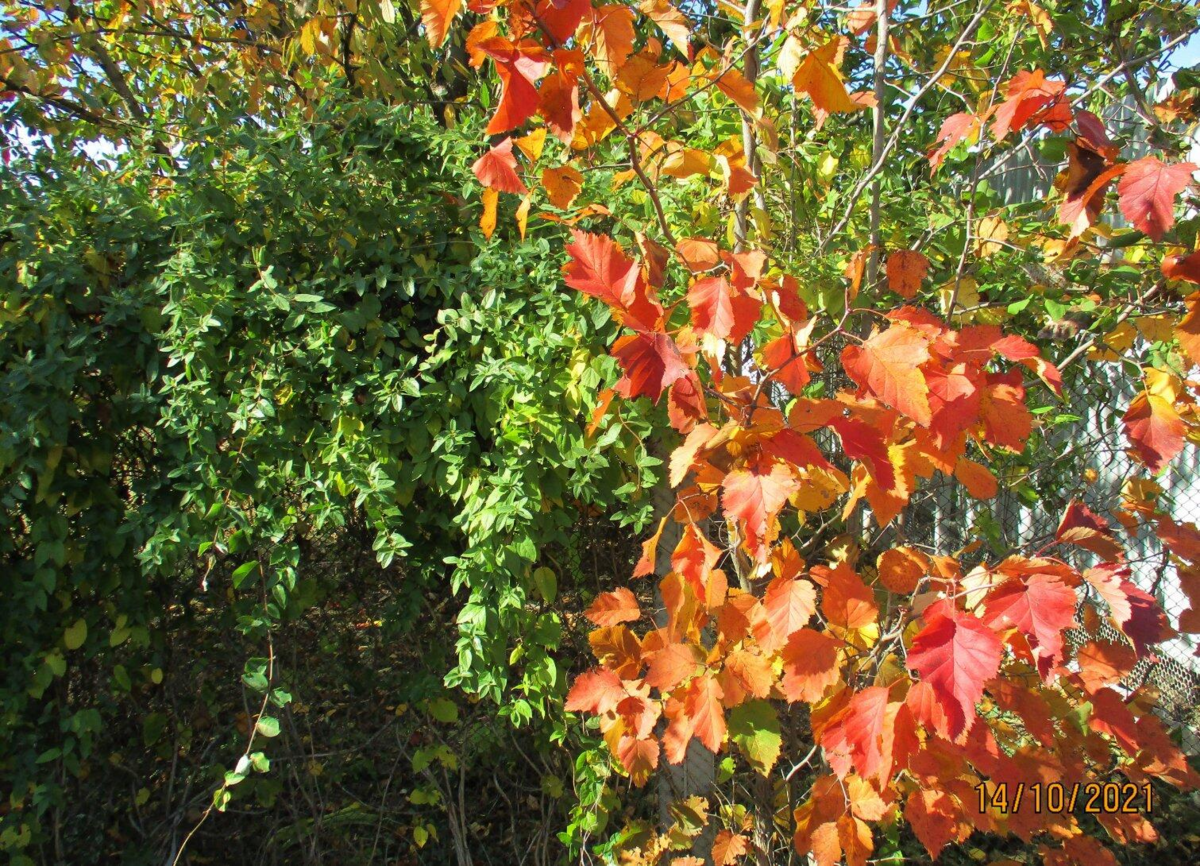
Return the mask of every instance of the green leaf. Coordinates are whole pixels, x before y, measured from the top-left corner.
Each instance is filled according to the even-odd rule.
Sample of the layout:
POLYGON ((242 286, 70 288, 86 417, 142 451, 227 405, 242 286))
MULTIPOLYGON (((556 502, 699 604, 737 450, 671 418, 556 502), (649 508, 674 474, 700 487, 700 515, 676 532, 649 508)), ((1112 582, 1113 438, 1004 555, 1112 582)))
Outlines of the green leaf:
POLYGON ((63 640, 67 649, 72 651, 81 647, 86 639, 88 631, 86 620, 80 618, 64 632, 63 640))
POLYGON ((278 720, 272 717, 266 716, 261 716, 258 721, 256 727, 257 732, 263 736, 269 738, 273 738, 278 736, 280 732, 280 725, 278 720))
POLYGON ((249 574, 260 566, 258 561, 251 561, 241 565, 232 573, 231 577, 234 588, 239 588, 249 574))
POLYGON ((428 702, 427 706, 427 710, 432 717, 438 721, 449 724, 455 722, 458 717, 458 711, 456 706, 453 702, 446 698, 437 698, 428 702))
POLYGON ((534 584, 539 594, 546 603, 553 604, 557 595, 557 575, 550 567, 543 566, 534 570, 533 575, 534 584))
POLYGON ((755 699, 739 705, 731 711, 728 726, 731 739, 737 745, 753 768, 765 776, 778 760, 782 741, 778 716, 773 706, 765 700, 755 699))

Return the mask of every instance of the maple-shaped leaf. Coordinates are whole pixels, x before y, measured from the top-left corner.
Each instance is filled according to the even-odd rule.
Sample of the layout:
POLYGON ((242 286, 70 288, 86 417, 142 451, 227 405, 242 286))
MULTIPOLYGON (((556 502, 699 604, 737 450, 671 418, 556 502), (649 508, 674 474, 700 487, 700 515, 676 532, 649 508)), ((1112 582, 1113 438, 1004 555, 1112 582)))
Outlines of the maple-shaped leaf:
POLYGON ((644 786, 658 765, 660 746, 657 740, 652 737, 640 740, 625 733, 620 739, 616 752, 616 756, 629 775, 632 782, 638 787, 644 786))
POLYGON ((493 147, 473 164, 472 171, 482 185, 503 192, 525 195, 528 190, 515 171, 517 164, 513 149, 513 140, 509 137, 493 147))
POLYGON ((614 388, 621 396, 630 399, 645 395, 657 402, 666 388, 689 373, 690 369, 684 361, 676 345, 669 335, 658 332, 641 332, 618 339, 609 353, 619 361, 624 373, 614 388))
POLYGON ((888 705, 889 688, 876 686, 867 688, 855 693, 840 716, 822 732, 821 741, 829 765, 839 777, 844 779, 852 767, 863 777, 870 778, 877 776, 882 764, 882 740, 888 705))
POLYGON ((616 590, 599 594, 584 615, 597 626, 603 627, 616 625, 623 622, 634 621, 640 618, 641 613, 637 600, 628 588, 621 587, 616 590))
POLYGON ((840 38, 835 38, 806 55, 797 68, 793 77, 793 85, 796 93, 807 93, 816 108, 826 114, 855 112, 866 107, 851 99, 837 66, 842 49, 840 38))
POLYGON ((756 654, 744 649, 731 651, 726 657, 720 680, 725 694, 725 706, 737 706, 748 696, 764 698, 769 695, 775 679, 771 661, 768 657, 756 654))
POLYGON ((712 858, 714 866, 733 866, 744 856, 749 852, 749 839, 741 834, 736 835, 728 830, 722 830, 714 837, 712 852, 712 858))
POLYGON ((420 0, 420 9, 422 22, 425 27, 427 39, 434 48, 440 47, 444 43, 449 31, 450 24, 462 8, 462 0, 420 0))
POLYGON ((1156 473, 1162 470, 1183 448, 1186 427, 1182 419, 1170 402, 1161 395, 1143 391, 1134 398, 1122 420, 1125 431, 1137 455, 1150 470, 1156 473))
POLYGON ((886 275, 889 287, 903 298, 912 299, 920 289, 929 268, 929 259, 923 254, 914 250, 896 250, 888 255, 886 262, 886 275))
POLYGON ((973 615, 960 611, 949 600, 941 600, 928 607, 923 615, 926 625, 916 636, 907 655, 907 666, 920 674, 922 681, 929 685, 944 715, 943 736, 954 741, 968 731, 975 718, 975 705, 983 694, 985 682, 997 673, 1003 652, 1002 644, 996 634, 973 615))
POLYGON ((1043 675, 1047 676, 1051 668, 1061 660, 1064 640, 1063 630, 1075 627, 1074 613, 1077 600, 1075 591, 1051 575, 1038 573, 1024 579, 1010 578, 992 589, 984 599, 983 622, 997 631, 1015 627, 1028 641, 1043 675))
POLYGON ((1137 229, 1159 242, 1174 223, 1174 202, 1177 195, 1192 183, 1192 175, 1197 166, 1189 162, 1167 165, 1154 156, 1146 156, 1128 165, 1118 185, 1119 205, 1122 213, 1137 229))
POLYGON ((620 678, 612 671, 603 668, 599 668, 579 675, 575 680, 568 694, 565 706, 566 712, 586 712, 594 714, 604 714, 612 710, 627 697, 627 692, 620 678))
POLYGON ((884 551, 877 559, 877 571, 880 582, 890 591, 904 595, 911 594, 917 587, 922 577, 932 572, 932 564, 925 554, 913 548, 903 546, 884 551))
POLYGON ((777 516, 788 499, 801 485, 789 467, 774 460, 760 459, 752 464, 729 472, 722 481, 722 504, 726 514, 744 526, 744 541, 748 549, 761 561, 765 560, 765 546, 774 535, 777 516))
POLYGON ((723 705, 723 691, 715 678, 710 676, 700 676, 693 681, 687 692, 684 707, 693 735, 713 753, 718 752, 725 737, 726 729, 723 705))
POLYGON ((770 631, 758 640, 765 652, 770 653, 785 644, 792 634, 807 625, 816 610, 816 590, 811 582, 800 578, 777 577, 768 585, 763 599, 770 631))
POLYGON ((936 860, 942 850, 957 834, 957 828, 961 809, 950 793, 936 787, 918 787, 909 796, 905 804, 904 817, 932 859, 936 860))
POLYGON ((919 368, 930 358, 928 337, 915 329, 901 325, 896 325, 884 331, 875 333, 859 346, 847 346, 842 352, 842 363, 847 374, 862 388, 923 426, 929 426, 931 419, 927 384, 919 368))
POLYGON ((687 679, 697 673, 699 665, 703 663, 702 655, 693 644, 676 642, 667 644, 650 656, 649 667, 644 681, 647 685, 664 693, 670 692, 687 679))
POLYGON ((1105 519, 1077 500, 1073 500, 1065 511, 1056 532, 1055 538, 1057 542, 1074 544, 1098 554, 1106 560, 1116 560, 1122 556, 1122 549, 1115 539, 1112 528, 1105 519))
POLYGON ((782 652, 783 668, 782 691, 789 702, 802 700, 811 703, 819 701, 827 690, 840 678, 840 671, 837 663, 839 647, 843 646, 842 642, 823 633, 805 627, 790 636, 782 652))
POLYGON ((982 122, 977 115, 969 113, 956 113, 946 118, 941 127, 937 139, 940 145, 928 154, 931 170, 931 174, 936 172, 944 160, 946 156, 956 145, 965 140, 975 140, 982 127, 982 122))
POLYGON ((776 709, 767 700, 752 700, 731 709, 728 722, 729 738, 745 756, 751 767, 764 776, 768 774, 778 760, 782 742, 780 723, 776 709))

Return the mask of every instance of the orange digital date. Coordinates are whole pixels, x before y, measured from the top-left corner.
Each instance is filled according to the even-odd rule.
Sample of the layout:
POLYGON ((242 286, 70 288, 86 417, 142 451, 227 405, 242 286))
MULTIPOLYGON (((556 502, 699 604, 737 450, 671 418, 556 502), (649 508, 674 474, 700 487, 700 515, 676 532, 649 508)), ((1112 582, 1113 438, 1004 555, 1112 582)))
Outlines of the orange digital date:
POLYGON ((1150 784, 1139 785, 1129 782, 1091 783, 1065 785, 1061 783, 1033 784, 1018 783, 1010 787, 1007 782, 988 786, 985 782, 977 785, 979 812, 984 813, 989 807, 1004 814, 1014 814, 1024 808, 1031 808, 1034 813, 1050 812, 1057 813, 1074 812, 1078 806, 1085 814, 1128 814, 1152 811, 1152 789, 1150 784))

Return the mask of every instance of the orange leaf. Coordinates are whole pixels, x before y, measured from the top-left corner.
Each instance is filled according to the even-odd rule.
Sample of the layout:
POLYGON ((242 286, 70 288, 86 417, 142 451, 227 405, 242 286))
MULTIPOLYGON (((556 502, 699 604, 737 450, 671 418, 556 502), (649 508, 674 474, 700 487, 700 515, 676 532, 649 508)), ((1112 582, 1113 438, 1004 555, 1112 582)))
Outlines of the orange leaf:
POLYGON ((717 680, 710 676, 703 676, 694 680, 688 691, 685 701, 685 711, 690 721, 693 733, 712 753, 718 752, 725 737, 726 727, 722 702, 723 692, 717 680))
POLYGON ((809 53, 799 65, 793 78, 793 85, 797 93, 807 93, 818 110, 828 113, 847 113, 859 110, 865 107, 851 99, 836 65, 841 46, 839 38, 835 38, 816 50, 809 53))
POLYGON ((782 652, 783 666, 782 690, 789 703, 801 700, 814 704, 821 699, 828 688, 838 681, 840 673, 837 663, 838 652, 841 642, 827 635, 804 627, 790 636, 782 652))
POLYGON ((888 705, 888 687, 874 686, 855 693, 843 713, 821 733, 821 742, 829 765, 839 777, 844 779, 853 767, 863 777, 871 778, 878 774, 883 761, 882 746, 884 727, 888 705))
POLYGON ((1098 642, 1093 641, 1080 648, 1075 656, 1080 668, 1079 674, 1088 692, 1093 692, 1105 686, 1116 684, 1126 677, 1135 665, 1137 660, 1134 649, 1122 643, 1098 642))
POLYGON ((886 276, 890 288, 905 299, 912 299, 919 290, 929 268, 928 258, 922 253, 912 250, 897 250, 889 255, 886 262, 886 276))
POLYGON ((996 479, 989 469, 982 465, 965 457, 960 457, 955 465, 954 474, 967 490, 970 495, 977 499, 989 499, 995 497, 998 491, 998 484, 996 479))
POLYGON ((688 55, 692 26, 685 16, 667 0, 641 0, 638 7, 641 12, 655 22, 681 53, 688 55))
POLYGON ((671 692, 681 683, 696 673, 703 660, 696 647, 691 643, 669 643, 651 655, 645 683, 663 693, 671 692))
POLYGON ((897 547, 883 552, 877 559, 878 580, 890 591, 905 595, 912 593, 916 588, 921 578, 930 573, 931 565, 927 557, 919 551, 909 547, 897 547))
POLYGON ((635 621, 640 618, 641 612, 636 599, 628 588, 622 587, 614 591, 600 594, 585 612, 585 616, 596 625, 602 627, 615 625, 624 622, 635 621))
MULTIPOLYGON (((1200 293, 1195 293, 1188 298, 1188 312, 1179 322, 1175 329, 1175 336, 1193 364, 1200 364, 1200 293)), ((1200 270, 1200 252, 1190 256, 1185 261, 1195 259, 1197 267, 1200 270)), ((1200 282, 1200 277, 1195 281, 1200 282)))
POLYGON ((462 0, 420 0, 420 11, 428 40, 433 47, 440 47, 444 42, 448 34, 450 24, 462 7, 462 0))
POLYGON ((770 653, 786 643, 789 637, 808 624, 816 610, 816 589, 810 581, 796 578, 777 577, 767 586, 763 601, 770 630, 758 641, 765 652, 770 653))
POLYGON ((633 9, 623 5, 607 5, 592 9, 592 29, 593 53, 602 72, 611 79, 615 78, 617 72, 624 64, 632 52, 635 34, 633 22, 634 14, 633 9))
POLYGON ((560 167, 544 169, 542 175, 542 183, 553 206, 563 210, 567 209, 579 194, 582 188, 583 176, 578 170, 568 164, 560 167))
POLYGON ((735 68, 729 66, 716 80, 717 88, 739 107, 747 115, 753 118, 761 117, 762 113, 758 96, 752 83, 748 80, 735 68))
POLYGON ((730 830, 722 830, 716 836, 713 843, 712 856, 714 866, 734 866, 749 850, 749 840, 743 835, 734 835, 730 830))
POLYGON ((712 269, 720 262, 719 246, 714 242, 701 238, 682 238, 676 244, 676 250, 680 257, 691 272, 696 273, 712 269))
POLYGON ((627 695, 625 688, 617 674, 604 668, 598 668, 583 674, 576 678, 568 694, 565 706, 567 712, 586 712, 594 714, 604 714, 615 708, 627 695))
POLYGON ((929 338, 915 329, 904 325, 894 325, 887 330, 875 333, 860 346, 847 346, 842 353, 843 366, 847 374, 860 386, 888 405, 903 413, 923 426, 929 426, 931 419, 927 383, 918 367, 929 359, 929 338))
POLYGON ((667 334, 642 332, 620 338, 613 346, 609 353, 619 361, 624 373, 616 386, 617 393, 629 399, 645 395, 657 402, 666 388, 689 373, 689 369, 684 362, 674 341, 667 334))
POLYGON ((733 470, 722 481, 722 504, 727 515, 739 521, 744 528, 744 541, 748 550, 761 561, 765 560, 765 546, 773 537, 776 530, 776 518, 789 496, 799 488, 800 484, 789 468, 775 461, 760 460, 749 466, 733 470))
POLYGON ((620 739, 617 750, 617 757, 630 776, 635 786, 643 787, 649 779, 652 772, 657 768, 660 749, 658 741, 652 738, 644 739, 637 739, 625 733, 620 739))
POLYGON ((1156 473, 1163 469, 1172 458, 1182 450, 1186 428, 1184 422, 1170 402, 1160 395, 1142 392, 1133 399, 1122 421, 1126 433, 1138 456, 1146 466, 1156 473))
POLYGON ((485 237, 490 239, 495 229, 497 222, 497 211, 499 191, 492 188, 485 188, 482 192, 483 211, 481 216, 480 227, 485 237))
POLYGON ((910 794, 905 806, 905 818, 931 857, 936 860, 942 849, 957 835, 958 811, 953 797, 944 790, 934 787, 920 787, 910 794))

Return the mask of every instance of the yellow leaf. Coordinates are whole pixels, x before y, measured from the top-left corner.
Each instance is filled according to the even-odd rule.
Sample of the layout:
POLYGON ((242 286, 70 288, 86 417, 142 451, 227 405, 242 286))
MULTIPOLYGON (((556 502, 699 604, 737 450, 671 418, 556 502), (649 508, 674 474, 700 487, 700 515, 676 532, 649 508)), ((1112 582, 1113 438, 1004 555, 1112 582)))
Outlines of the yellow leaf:
POLYGON ((498 190, 491 188, 485 188, 482 193, 483 211, 480 222, 480 227, 485 237, 490 239, 495 230, 497 219, 497 209, 499 194, 498 190))

